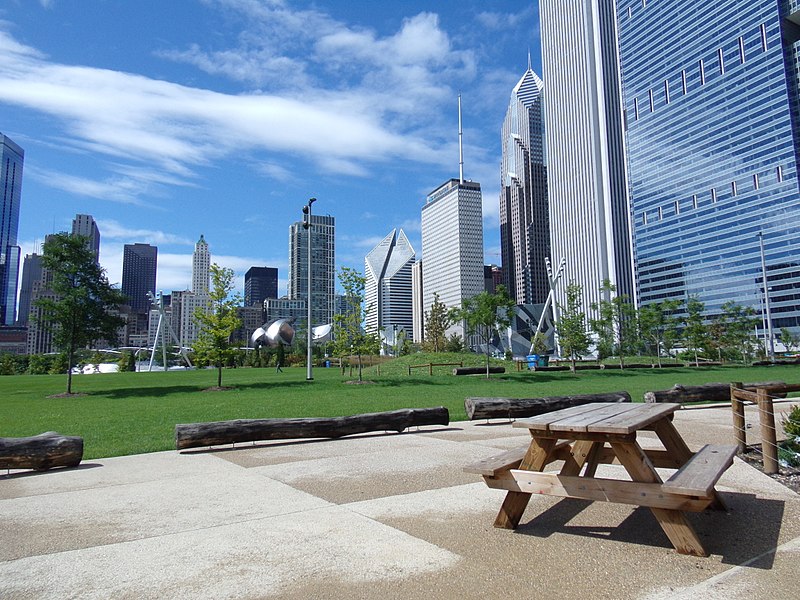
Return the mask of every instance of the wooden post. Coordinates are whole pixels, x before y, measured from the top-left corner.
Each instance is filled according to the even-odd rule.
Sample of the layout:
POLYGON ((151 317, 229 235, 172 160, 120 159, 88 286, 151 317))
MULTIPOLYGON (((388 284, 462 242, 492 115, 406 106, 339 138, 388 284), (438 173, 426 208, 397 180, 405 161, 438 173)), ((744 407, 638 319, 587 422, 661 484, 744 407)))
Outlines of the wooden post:
POLYGON ((762 448, 764 471, 767 474, 774 474, 778 473, 778 458, 774 411, 773 406, 773 400, 766 389, 760 388, 757 391, 762 442, 762 448))
POLYGON ((433 363, 430 363, 429 366, 429 375, 432 376, 433 367, 433 363))
POLYGON ((743 454, 746 450, 746 436, 745 423, 744 406, 743 401, 736 397, 735 390, 742 389, 743 385, 741 382, 734 382, 730 384, 730 392, 732 412, 733 421, 734 435, 737 446, 737 451, 743 454))

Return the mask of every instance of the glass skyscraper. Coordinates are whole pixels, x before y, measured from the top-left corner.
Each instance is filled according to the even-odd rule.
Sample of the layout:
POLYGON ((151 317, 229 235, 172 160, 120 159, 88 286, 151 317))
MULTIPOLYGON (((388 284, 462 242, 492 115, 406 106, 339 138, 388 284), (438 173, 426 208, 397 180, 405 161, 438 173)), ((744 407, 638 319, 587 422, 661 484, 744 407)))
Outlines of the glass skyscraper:
POLYGON ((800 327, 800 188, 798 184, 798 49, 800 14, 797 0, 617 0, 617 18, 634 246, 640 304, 644 305, 668 299, 684 300, 693 294, 705 303, 708 316, 720 313, 723 303, 732 300, 759 310, 763 301, 762 272, 758 234, 763 232, 773 327, 800 327))
POLYGON ((123 250, 122 285, 121 291, 128 297, 130 306, 133 312, 143 314, 148 314, 151 308, 151 302, 147 295, 148 292, 156 293, 157 260, 158 248, 149 244, 137 243, 135 244, 125 244, 123 250))
POLYGON ((290 227, 289 236, 289 259, 288 298, 294 300, 308 300, 308 242, 310 236, 311 244, 311 260, 312 264, 311 279, 312 292, 311 311, 312 327, 333 323, 336 273, 335 266, 335 217, 328 215, 317 215, 311 214, 311 228, 305 229, 302 222, 293 223, 290 227))
POLYGON ((412 269, 415 257, 415 252, 403 230, 393 230, 365 256, 365 304, 367 311, 365 318, 365 330, 371 333, 392 330, 391 342, 396 343, 393 333, 397 330, 404 330, 410 340, 413 328, 412 313, 412 269))
POLYGON ((16 318, 17 287, 20 262, 20 249, 17 243, 18 228, 24 156, 24 150, 5 135, 0 132, 0 192, 2 196, 0 219, 0 325, 14 325, 16 318))
POLYGON ((543 86, 541 79, 532 71, 529 60, 528 68, 512 91, 509 105, 502 127, 501 187, 499 208, 503 281, 511 297, 519 304, 545 303, 549 290, 545 261, 550 255, 550 239, 547 197, 547 177, 545 164, 543 86))

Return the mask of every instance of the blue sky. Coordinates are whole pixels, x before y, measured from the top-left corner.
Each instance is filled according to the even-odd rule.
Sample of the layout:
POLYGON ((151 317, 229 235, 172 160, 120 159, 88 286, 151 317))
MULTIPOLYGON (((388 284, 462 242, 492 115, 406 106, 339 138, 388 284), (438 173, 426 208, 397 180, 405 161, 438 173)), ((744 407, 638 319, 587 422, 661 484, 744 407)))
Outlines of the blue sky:
POLYGON ((403 228, 420 257, 420 211, 427 193, 458 173, 457 96, 462 93, 465 175, 483 186, 485 262, 499 263, 498 195, 501 127, 512 88, 526 69, 529 48, 535 72, 540 73, 537 3, 533 0, 390 2, 373 0, 0 0, 0 130, 26 149, 19 235, 23 253, 32 252, 49 232, 67 230, 76 212, 94 215, 101 232, 101 261, 112 282, 120 282, 124 243, 150 243, 159 246, 158 288, 166 291, 190 287, 192 249, 201 232, 208 241, 214 263, 234 269, 239 279, 250 266, 277 266, 284 294, 288 267, 288 229, 309 197, 317 197, 313 212, 335 216, 337 265, 363 269, 364 255, 394 228, 403 228))

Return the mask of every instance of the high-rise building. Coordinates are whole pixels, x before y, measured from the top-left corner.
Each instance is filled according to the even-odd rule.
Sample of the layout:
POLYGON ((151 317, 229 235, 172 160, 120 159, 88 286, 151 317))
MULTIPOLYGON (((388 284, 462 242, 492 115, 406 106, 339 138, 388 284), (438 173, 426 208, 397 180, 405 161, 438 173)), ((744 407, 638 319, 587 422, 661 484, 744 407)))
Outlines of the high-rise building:
POLYGON ((42 279, 42 255, 35 253, 26 255, 23 261, 22 275, 20 283, 19 302, 17 325, 23 327, 28 326, 34 284, 42 279))
MULTIPOLYGON (((437 293, 441 302, 449 308, 461 306, 462 301, 478 294, 484 289, 483 268, 483 242, 481 186, 478 182, 451 179, 430 193, 422 210, 421 226, 422 234, 422 278, 424 311, 429 311, 437 293)), ((466 335, 463 323, 456 323, 448 330, 448 334, 466 335)))
POLYGON ((335 220, 333 216, 312 215, 309 229, 304 228, 302 222, 296 222, 290 226, 289 237, 289 265, 288 298, 294 300, 308 300, 308 241, 310 235, 311 243, 311 260, 312 264, 311 275, 311 311, 312 327, 332 323, 333 317, 335 286, 335 220))
POLYGON ((209 290, 210 264, 210 254, 207 242, 206 242, 202 233, 194 249, 192 265, 192 286, 191 291, 197 294, 207 294, 209 290))
POLYGON ((412 303, 413 343, 421 344, 424 340, 424 317, 425 309, 423 300, 422 261, 418 260, 412 265, 412 303))
POLYGON ((195 246, 192 262, 192 291, 172 292, 172 305, 173 323, 180 323, 180 330, 179 335, 182 346, 191 346, 198 338, 200 331, 199 325, 195 317, 197 310, 209 311, 209 283, 211 256, 207 242, 202 234, 195 246), (176 302, 180 305, 176 311, 176 302))
POLYGON ((17 285, 19 276, 20 250, 17 241, 24 157, 24 150, 4 134, 0 133, 0 192, 2 196, 0 219, 0 325, 13 325, 16 319, 17 285))
POLYGON ((531 69, 529 58, 528 68, 512 91, 509 105, 502 127, 502 145, 500 211, 501 252, 504 282, 510 296, 519 304, 544 303, 549 291, 545 261, 550 255, 550 234, 548 212, 546 164, 545 160, 544 129, 543 82, 531 69))
POLYGON ((98 227, 95 221, 91 215, 81 214, 77 214, 72 222, 72 235, 77 236, 79 235, 88 238, 88 244, 95 256, 97 262, 99 262, 100 240, 100 235, 98 227))
POLYGON ((244 286, 244 302, 245 306, 262 306, 265 298, 278 298, 278 269, 271 267, 254 267, 249 268, 245 275, 244 286))
POLYGON ((372 333, 389 330, 395 331, 404 330, 410 338, 413 332, 412 305, 412 268, 415 257, 415 252, 403 230, 394 229, 374 248, 365 256, 365 331, 372 333))
MULTIPOLYGON (((547 83, 545 110, 545 133, 547 153, 547 182, 551 239, 551 261, 555 266, 565 259, 564 284, 574 282, 582 286, 585 313, 592 315, 591 304, 600 300, 600 288, 606 279, 615 285, 619 293, 635 297, 621 108, 614 2, 591 0, 539 0, 543 78, 547 83)), ((563 304, 566 285, 559 287, 559 302, 563 304)))
POLYGON ((157 255, 157 248, 147 243, 125 244, 123 251, 122 286, 121 290, 129 299, 128 303, 135 314, 148 314, 151 307, 151 302, 147 295, 150 292, 156 293, 157 255))
POLYGON ((760 311, 764 297, 759 232, 763 237, 773 327, 800 328, 800 186, 797 167, 800 160, 800 66, 800 3, 796 0, 697 0, 690 5, 676 0, 661 0, 645 6, 637 2, 621 2, 618 8, 619 39, 639 295, 641 304, 698 296, 709 315, 719 314, 725 302, 734 301, 760 311))

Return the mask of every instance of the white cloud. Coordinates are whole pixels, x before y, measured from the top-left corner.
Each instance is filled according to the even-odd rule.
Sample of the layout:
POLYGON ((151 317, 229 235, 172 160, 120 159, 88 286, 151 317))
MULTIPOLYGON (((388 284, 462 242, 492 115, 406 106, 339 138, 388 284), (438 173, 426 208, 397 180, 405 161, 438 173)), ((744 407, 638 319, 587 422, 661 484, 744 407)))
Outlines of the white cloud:
POLYGON ((139 197, 143 191, 141 182, 133 178, 121 177, 116 177, 101 181, 97 181, 69 174, 41 169, 31 165, 26 167, 25 175, 49 187, 77 195, 126 204, 142 205, 139 197))
POLYGON ((528 3, 527 7, 521 11, 516 13, 506 13, 487 11, 482 12, 477 15, 478 22, 488 29, 498 31, 516 27, 528 20, 536 13, 532 3, 528 3))

